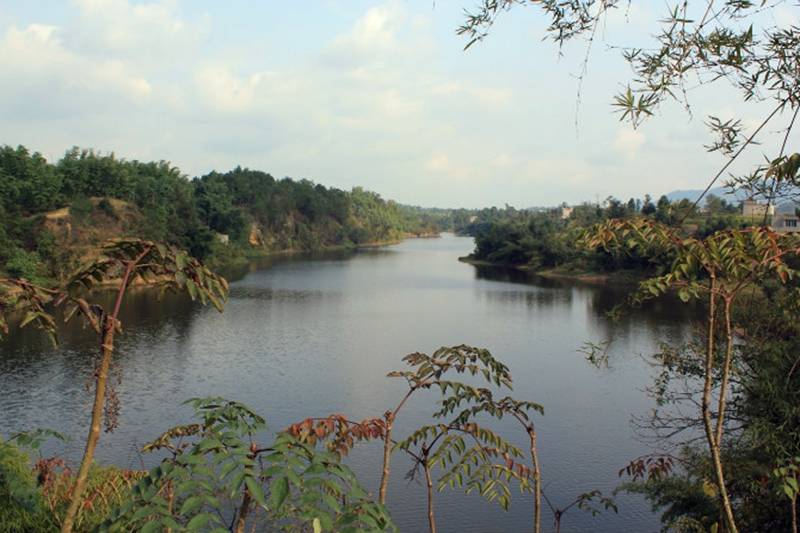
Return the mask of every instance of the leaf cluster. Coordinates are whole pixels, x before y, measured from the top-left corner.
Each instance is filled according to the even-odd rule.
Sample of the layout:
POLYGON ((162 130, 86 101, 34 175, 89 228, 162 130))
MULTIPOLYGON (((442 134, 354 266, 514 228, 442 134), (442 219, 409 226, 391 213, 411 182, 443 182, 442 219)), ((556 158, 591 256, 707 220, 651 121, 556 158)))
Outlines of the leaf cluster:
POLYGON ((366 419, 360 422, 350 421, 340 414, 334 414, 325 418, 319 419, 309 418, 292 425, 285 431, 301 442, 314 446, 319 442, 329 438, 326 444, 328 450, 342 457, 346 456, 357 442, 385 438, 387 427, 386 421, 379 418, 366 419))
POLYGON ((152 469, 132 488, 132 499, 119 507, 103 526, 105 531, 159 531, 167 527, 174 531, 230 531, 238 520, 275 530, 289 531, 298 530, 374 531, 394 530, 386 509, 371 501, 350 470, 339 462, 338 455, 317 450, 287 432, 279 433, 270 446, 259 448, 255 440, 256 434, 264 429, 264 419, 242 404, 218 398, 199 398, 186 402, 194 408, 197 423, 174 427, 145 447, 146 451, 167 449, 172 455, 152 469))

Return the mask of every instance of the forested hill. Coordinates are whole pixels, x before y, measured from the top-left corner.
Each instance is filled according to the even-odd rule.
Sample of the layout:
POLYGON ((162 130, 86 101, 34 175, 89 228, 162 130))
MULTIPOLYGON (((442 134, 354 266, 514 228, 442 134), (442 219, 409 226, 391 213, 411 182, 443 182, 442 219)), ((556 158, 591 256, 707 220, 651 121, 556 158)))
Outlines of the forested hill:
POLYGON ((259 253, 284 250, 310 250, 396 240, 405 236, 438 232, 435 217, 381 198, 378 194, 357 187, 348 192, 304 180, 277 179, 267 173, 238 167, 226 173, 213 172, 190 180, 179 169, 164 161, 152 162, 130 161, 89 150, 73 148, 55 163, 23 147, 4 146, 0 148, 0 273, 32 279, 58 279, 93 253, 103 241, 111 237, 132 236, 178 244, 197 257, 218 264, 259 253))

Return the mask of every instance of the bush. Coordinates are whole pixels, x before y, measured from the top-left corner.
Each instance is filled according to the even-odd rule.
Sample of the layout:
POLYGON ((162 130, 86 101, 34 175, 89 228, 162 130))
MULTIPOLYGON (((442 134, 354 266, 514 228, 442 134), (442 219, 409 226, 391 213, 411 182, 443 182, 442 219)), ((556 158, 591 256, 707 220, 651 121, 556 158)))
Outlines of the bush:
POLYGON ((5 268, 9 275, 16 278, 23 278, 36 283, 40 282, 42 277, 41 275, 42 265, 38 253, 34 252, 28 252, 17 247, 11 254, 5 265, 5 268))
POLYGON ((13 444, 0 440, 0 533, 40 532, 51 531, 56 528, 52 518, 47 511, 34 474, 30 467, 28 456, 13 444))

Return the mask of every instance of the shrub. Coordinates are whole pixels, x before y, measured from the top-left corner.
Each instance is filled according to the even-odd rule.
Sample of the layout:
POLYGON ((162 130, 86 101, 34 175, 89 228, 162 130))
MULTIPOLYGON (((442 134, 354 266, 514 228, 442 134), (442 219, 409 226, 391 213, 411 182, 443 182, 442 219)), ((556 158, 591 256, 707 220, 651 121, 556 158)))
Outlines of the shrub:
POLYGON ((17 247, 11 254, 5 265, 5 269, 9 275, 15 278, 23 278, 35 282, 41 279, 42 264, 38 253, 34 252, 28 252, 17 247))
POLYGON ((42 496, 32 469, 30 468, 28 456, 13 444, 0 440, 0 533, 38 532, 53 531, 54 523, 44 504, 42 496))

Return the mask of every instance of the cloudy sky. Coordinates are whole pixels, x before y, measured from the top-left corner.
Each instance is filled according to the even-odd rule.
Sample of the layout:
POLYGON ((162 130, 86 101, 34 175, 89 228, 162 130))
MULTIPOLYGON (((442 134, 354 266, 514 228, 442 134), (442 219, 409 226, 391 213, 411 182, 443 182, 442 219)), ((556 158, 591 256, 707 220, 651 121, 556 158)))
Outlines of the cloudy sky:
MULTIPOLYGON (((518 9, 503 17, 488 40, 464 53, 465 40, 454 34, 472 0, 426 0, 265 2, 202 0, 25 0, 0 0, 0 144, 24 145, 56 160, 70 146, 90 147, 131 159, 169 160, 191 177, 240 165, 347 189, 358 184, 401 202, 426 206, 549 205, 615 196, 625 198, 704 186, 722 161, 701 148, 708 140, 703 115, 741 116, 752 125, 764 111, 756 105, 742 106, 734 93, 721 87, 693 92, 694 119, 676 105, 665 107, 657 117, 636 132, 618 122, 608 103, 627 77, 627 69, 611 46, 646 43, 664 9, 663 2, 642 2, 608 19, 592 52, 579 108, 576 77, 587 47, 581 42, 566 48, 561 58, 552 44, 542 42, 544 21, 534 9, 518 9)), ((774 16, 797 23, 796 8, 780 8, 774 16)))

